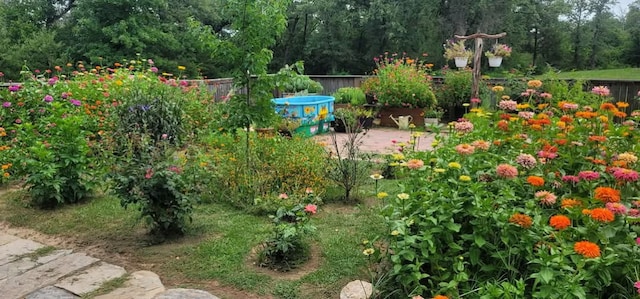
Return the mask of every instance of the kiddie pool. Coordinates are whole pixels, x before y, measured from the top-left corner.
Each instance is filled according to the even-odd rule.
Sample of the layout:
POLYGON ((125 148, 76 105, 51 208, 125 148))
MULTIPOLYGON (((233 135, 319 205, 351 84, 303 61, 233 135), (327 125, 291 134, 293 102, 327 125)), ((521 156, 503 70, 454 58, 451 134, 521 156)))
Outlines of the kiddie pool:
POLYGON ((334 120, 333 112, 335 98, 331 96, 298 96, 283 98, 278 98, 272 99, 275 105, 276 112, 283 117, 289 118, 293 120, 300 120, 301 126, 294 132, 303 134, 307 136, 312 136, 321 133, 328 132, 330 121, 334 120))

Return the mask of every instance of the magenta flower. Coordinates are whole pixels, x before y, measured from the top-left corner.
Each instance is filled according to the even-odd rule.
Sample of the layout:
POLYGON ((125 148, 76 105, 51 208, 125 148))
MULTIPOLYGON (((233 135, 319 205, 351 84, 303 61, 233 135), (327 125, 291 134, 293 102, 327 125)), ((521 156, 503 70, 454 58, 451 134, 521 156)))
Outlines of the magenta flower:
POLYGON ((69 95, 67 94, 69 93, 63 92, 61 95, 61 96, 63 99, 67 99, 69 95))
POLYGON ((154 66, 155 67, 151 67, 150 70, 151 72, 156 73, 158 72, 158 68, 154 66))
MULTIPOLYGON (((640 281, 638 281, 634 283, 634 287, 636 288, 638 293, 640 294, 640 281)), ((638 243, 639 244, 640 246, 640 243, 638 243)), ((637 239, 636 240, 637 242, 637 239)))
POLYGON ((72 105, 77 106, 81 106, 81 102, 80 101, 75 99, 72 99, 69 101, 72 105))
POLYGON ((476 104, 482 103, 480 102, 482 101, 478 98, 472 98, 471 101, 471 103, 476 104))
POLYGON ((637 181, 639 177, 638 173, 634 170, 622 168, 618 168, 614 170, 613 175, 616 180, 626 182, 633 182, 637 181))
POLYGON ((145 179, 151 179, 153 175, 153 170, 150 168, 149 167, 146 171, 145 175, 145 179))
POLYGON ((54 77, 56 76, 53 77, 48 80, 48 84, 51 85, 55 85, 57 83, 58 79, 58 77, 54 77))
POLYGON ((618 202, 607 202, 605 207, 610 211, 614 213, 615 214, 624 215, 627 213, 627 209, 626 206, 618 202))
POLYGON ((10 86, 9 86, 8 90, 11 92, 16 92, 20 89, 20 85, 12 85, 10 86))
POLYGON ((22 120, 18 118, 18 119, 15 120, 16 125, 17 124, 21 124, 22 122, 22 120))
POLYGON ((562 181, 566 183, 578 183, 579 181, 579 177, 572 175, 566 175, 562 177, 562 181))
POLYGON ((49 103, 53 101, 54 100, 52 96, 51 95, 47 95, 42 99, 46 102, 49 103))
POLYGON ((5 108, 7 108, 11 107, 12 103, 10 102, 4 102, 2 106, 5 108))
MULTIPOLYGON (((640 245, 640 237, 636 238, 636 244, 639 245, 640 245)), ((636 282, 634 286, 636 286, 636 288, 640 287, 638 285, 640 282, 636 282)))
POLYGON ((592 181, 596 180, 600 178, 600 174, 598 172, 592 171, 580 171, 578 175, 579 178, 586 181, 592 181))
POLYGON ((148 59, 147 62, 149 65, 154 65, 154 61, 152 59, 148 59))
POLYGON ((552 98, 552 94, 548 93, 544 92, 546 93, 541 93, 540 96, 541 97, 545 99, 550 99, 552 98))

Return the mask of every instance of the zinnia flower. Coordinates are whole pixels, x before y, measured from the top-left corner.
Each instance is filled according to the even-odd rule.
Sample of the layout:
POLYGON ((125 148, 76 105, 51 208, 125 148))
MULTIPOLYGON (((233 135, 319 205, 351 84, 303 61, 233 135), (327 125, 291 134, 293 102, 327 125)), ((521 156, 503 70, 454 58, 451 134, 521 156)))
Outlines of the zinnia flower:
POLYGON ((433 299, 450 299, 446 296, 442 295, 437 295, 432 298, 433 299))
POLYGON ((461 175, 459 178, 460 181, 466 182, 471 181, 471 177, 466 175, 461 175))
POLYGON ((471 145, 478 149, 482 150, 486 150, 485 151, 489 149, 491 144, 489 142, 482 140, 475 140, 477 141, 473 141, 471 145))
POLYGON ((498 108, 502 110, 509 111, 513 111, 517 110, 517 102, 513 100, 501 100, 498 104, 498 108))
POLYGON ((475 147, 469 144, 460 144, 456 146, 455 149, 458 153, 458 154, 465 155, 469 155, 474 153, 475 149, 475 147))
POLYGON ((564 215, 555 215, 551 217, 549 222, 551 226, 555 229, 560 230, 566 229, 567 227, 571 226, 571 219, 564 215))
POLYGON ((556 203, 557 196, 552 193, 548 191, 539 191, 535 193, 535 198, 539 200, 542 204, 548 205, 552 205, 556 203))
POLYGON ((568 183, 578 183, 579 181, 579 177, 571 175, 564 175, 561 179, 563 182, 568 183))
POLYGON ((531 80, 527 82, 527 86, 530 88, 540 88, 542 86, 542 82, 539 80, 531 80))
POLYGON ((397 195, 398 198, 402 200, 410 199, 409 198, 409 194, 405 193, 401 193, 397 195))
POLYGON ((386 198, 388 195, 388 193, 384 192, 379 192, 377 195, 378 198, 381 199, 386 198))
POLYGON ((590 214, 589 215, 592 219, 597 221, 606 223, 611 222, 615 219, 615 215, 609 210, 605 208, 594 208, 596 209, 592 209, 590 214))
POLYGON ((528 120, 528 119, 532 119, 534 116, 535 115, 534 112, 528 111, 521 111, 518 113, 518 117, 528 120))
POLYGON ((447 164, 449 168, 459 169, 461 168, 461 164, 457 162, 451 162, 447 164))
POLYGON ((625 152, 617 155, 617 159, 620 160, 624 161, 628 163, 636 163, 638 160, 637 155, 636 157, 633 153, 625 152))
POLYGON ((619 202, 620 200, 620 191, 609 187, 597 187, 594 192, 594 198, 606 203, 607 202, 619 202))
POLYGON ((529 154, 520 154, 516 157, 515 162, 524 168, 529 169, 535 167, 537 163, 536 158, 529 154))
POLYGON ((518 172, 517 168, 508 164, 501 164, 496 167, 496 172, 499 177, 510 179, 514 178, 518 176, 518 172))
POLYGON ((474 126, 471 122, 467 121, 462 121, 464 122, 457 121, 459 122, 455 122, 454 127, 455 130, 460 133, 464 134, 472 132, 474 128, 474 126))
POLYGON ((592 181, 596 180, 600 178, 600 174, 598 172, 592 171, 590 171, 586 170, 588 171, 583 171, 579 172, 578 177, 583 180, 588 181, 592 181))
POLYGON ((424 166, 424 162, 422 160, 416 159, 411 159, 407 161, 406 166, 410 169, 418 169, 424 166))
POLYGON ((600 249, 598 245, 594 243, 587 241, 581 241, 574 244, 574 251, 579 254, 583 255, 584 257, 591 258, 596 258, 600 256, 600 249))
POLYGON ((637 172, 634 170, 622 168, 617 168, 613 173, 614 178, 619 181, 626 182, 633 182, 637 181, 639 176, 637 172))
POLYGON ((313 204, 307 204, 304 209, 305 212, 308 212, 312 214, 316 214, 317 210, 317 206, 313 204))
POLYGON ((288 199, 289 197, 286 193, 282 193, 280 194, 279 194, 278 198, 281 199, 288 199))
POLYGON ((564 208, 569 208, 578 207, 582 205, 582 202, 578 200, 574 199, 563 199, 561 202, 561 207, 564 208))
POLYGON ((532 225, 532 219, 530 216, 523 214, 519 213, 515 213, 509 218, 509 222, 515 224, 524 228, 530 228, 532 225))
POLYGON ((610 91, 608 87, 604 86, 595 86, 597 87, 593 87, 591 92, 594 94, 601 96, 608 96, 610 93, 610 91))
POLYGON ((537 176, 530 176, 527 178, 527 182, 533 186, 543 186, 545 182, 544 179, 544 178, 537 176))
POLYGON ((624 215, 626 214, 627 210, 626 206, 622 204, 617 202, 613 203, 614 202, 607 202, 605 206, 608 210, 615 214, 624 215))

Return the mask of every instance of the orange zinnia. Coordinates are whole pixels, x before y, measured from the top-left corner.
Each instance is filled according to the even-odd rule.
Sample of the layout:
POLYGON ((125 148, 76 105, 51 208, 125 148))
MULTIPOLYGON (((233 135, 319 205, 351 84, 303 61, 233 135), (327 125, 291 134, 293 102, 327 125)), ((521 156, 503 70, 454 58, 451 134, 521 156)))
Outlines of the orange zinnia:
POLYGON ((579 254, 583 255, 584 257, 591 258, 595 258, 600 256, 600 249, 598 245, 594 243, 587 241, 581 241, 574 244, 574 251, 579 254))
POLYGON ((600 105, 600 110, 611 111, 616 111, 618 110, 614 104, 610 103, 604 103, 600 105))
POLYGON ((596 208, 591 210, 591 212, 589 216, 594 220, 601 222, 605 222, 606 223, 611 222, 615 219, 615 215, 609 210, 605 208, 596 208))
POLYGON ((568 208, 577 207, 582 205, 581 201, 573 199, 563 199, 561 202, 561 207, 564 208, 568 208))
POLYGON ((564 215, 555 215, 551 217, 549 222, 551 226, 555 229, 560 230, 566 229, 567 227, 571 226, 571 219, 564 215))
POLYGON ((544 179, 544 178, 537 176, 530 176, 527 178, 527 182, 533 186, 543 186, 545 182, 544 179))
POLYGON ((442 295, 437 295, 432 298, 433 299, 450 299, 446 296, 442 295))
POLYGON ((620 191, 609 187, 598 187, 595 189, 595 193, 594 197, 599 200, 606 203, 607 202, 619 202, 620 200, 620 191))
POLYGON ((509 218, 509 222, 515 224, 524 228, 528 228, 532 226, 532 220, 530 216, 519 213, 515 213, 509 218))

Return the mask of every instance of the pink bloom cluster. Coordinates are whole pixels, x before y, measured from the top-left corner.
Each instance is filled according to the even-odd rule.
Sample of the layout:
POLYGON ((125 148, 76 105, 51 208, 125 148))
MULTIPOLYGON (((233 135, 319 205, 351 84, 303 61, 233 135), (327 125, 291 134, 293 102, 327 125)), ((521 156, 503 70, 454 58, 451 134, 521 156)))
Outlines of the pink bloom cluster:
POLYGON ((501 109, 507 111, 513 111, 517 110, 517 102, 513 100, 501 100, 498 104, 499 109, 501 109))
POLYGON ((540 200, 541 203, 547 205, 552 205, 556 203, 557 196, 552 193, 548 191, 539 191, 535 193, 535 195, 536 199, 540 200))
POLYGON ((499 177, 504 177, 502 178, 510 179, 514 178, 518 176, 518 172, 517 168, 511 165, 507 164, 501 164, 496 167, 496 172, 499 177))
POLYGON ((600 174, 598 172, 592 171, 590 171, 586 170, 588 171, 583 171, 579 172, 578 177, 583 180, 588 181, 592 181, 596 180, 600 178, 600 174))
POLYGON ((593 87, 591 92, 594 94, 601 96, 609 96, 610 92, 609 88, 605 86, 595 86, 597 87, 593 87))
POLYGON ((469 155, 474 153, 475 151, 475 147, 472 145, 468 144, 464 143, 466 144, 460 144, 455 147, 455 151, 456 150, 458 154, 465 155, 469 155))
POLYGON ((532 119, 534 116, 535 115, 534 112, 528 111, 522 111, 518 113, 518 116, 523 119, 532 119))
POLYGON ((515 162, 524 168, 529 169, 535 167, 537 163, 536 158, 529 154, 520 154, 516 157, 515 162))
POLYGON ((457 132, 465 134, 468 133, 472 132, 474 128, 474 126, 471 122, 464 120, 466 121, 459 121, 455 123, 454 127, 457 132))
POLYGON ((620 203, 616 202, 610 202, 606 203, 606 208, 615 214, 624 215, 626 214, 627 210, 626 206, 620 203))
POLYGON ((638 173, 634 170, 622 168, 617 168, 613 171, 613 175, 616 180, 626 182, 633 182, 637 181, 639 177, 638 173))
POLYGON ((410 159, 409 161, 408 159, 406 166, 410 169, 418 169, 424 166, 424 161, 417 159, 410 159))
POLYGON ((563 103, 561 109, 568 110, 574 110, 579 108, 579 105, 575 103, 563 103))

